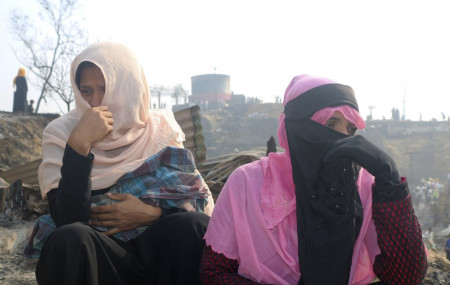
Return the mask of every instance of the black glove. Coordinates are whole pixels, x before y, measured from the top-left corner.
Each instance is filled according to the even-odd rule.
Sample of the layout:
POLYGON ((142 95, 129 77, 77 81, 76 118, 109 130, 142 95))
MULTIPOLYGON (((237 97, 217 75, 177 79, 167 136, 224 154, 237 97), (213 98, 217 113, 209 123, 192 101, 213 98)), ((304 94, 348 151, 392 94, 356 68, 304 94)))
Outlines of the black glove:
POLYGON ((377 187, 386 187, 395 185, 401 182, 400 176, 393 160, 383 151, 367 140, 367 139, 360 135, 356 135, 341 139, 335 142, 324 156, 324 162, 332 164, 339 160, 342 157, 348 157, 371 173, 375 178, 375 183, 377 187))

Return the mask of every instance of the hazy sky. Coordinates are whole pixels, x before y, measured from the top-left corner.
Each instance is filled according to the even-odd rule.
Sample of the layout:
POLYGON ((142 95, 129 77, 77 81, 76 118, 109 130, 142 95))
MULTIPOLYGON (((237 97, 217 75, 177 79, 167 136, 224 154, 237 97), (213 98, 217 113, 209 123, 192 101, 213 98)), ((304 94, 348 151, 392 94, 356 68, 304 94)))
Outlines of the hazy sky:
MULTIPOLYGON (((362 115, 366 117, 372 104, 374 118, 391 117, 391 109, 396 106, 403 114, 403 100, 405 100, 406 119, 418 120, 421 112, 423 120, 442 119, 441 112, 450 116, 450 0, 413 1, 395 0, 368 1, 364 0, 292 1, 211 0, 147 1, 82 0, 83 18, 79 23, 88 28, 91 42, 99 40, 112 40, 122 42, 134 50, 143 65, 150 86, 157 84, 172 86, 181 83, 185 89, 191 90, 190 77, 195 75, 215 72, 231 75, 231 89, 234 93, 259 98, 266 102, 275 102, 275 96, 283 96, 286 87, 293 76, 304 73, 326 76, 354 87, 362 115)), ((37 6, 34 0, 1 0, 0 8, 0 110, 11 111, 13 95, 12 81, 20 65, 14 57, 7 25, 10 8, 20 8, 31 16, 37 16, 37 6)), ((40 112, 59 112, 55 106, 42 104, 40 112)), ((36 100, 39 92, 31 89, 27 98, 36 100)))

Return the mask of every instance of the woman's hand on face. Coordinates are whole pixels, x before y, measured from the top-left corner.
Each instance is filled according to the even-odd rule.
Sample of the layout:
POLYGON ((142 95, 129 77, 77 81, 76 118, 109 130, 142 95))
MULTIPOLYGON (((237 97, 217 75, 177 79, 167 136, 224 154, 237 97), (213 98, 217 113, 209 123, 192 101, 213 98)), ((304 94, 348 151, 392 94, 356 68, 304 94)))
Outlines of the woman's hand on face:
POLYGON ((361 135, 356 135, 341 139, 335 142, 325 155, 323 159, 325 163, 333 163, 343 157, 348 157, 371 173, 375 178, 376 184, 382 186, 399 184, 401 180, 394 161, 384 152, 361 135))
POLYGON ((161 216, 161 208, 146 204, 131 194, 109 193, 108 197, 114 200, 120 201, 119 203, 95 207, 91 207, 91 225, 93 226, 112 227, 112 229, 104 233, 105 235, 109 236, 117 233, 136 228, 143 225, 147 225, 156 220, 161 216))
POLYGON ((90 108, 85 112, 78 123, 72 131, 70 137, 69 135, 68 143, 72 148, 80 154, 87 156, 89 152, 91 147, 94 143, 103 139, 107 134, 113 130, 113 120, 112 113, 108 111, 108 106, 99 106, 90 108))

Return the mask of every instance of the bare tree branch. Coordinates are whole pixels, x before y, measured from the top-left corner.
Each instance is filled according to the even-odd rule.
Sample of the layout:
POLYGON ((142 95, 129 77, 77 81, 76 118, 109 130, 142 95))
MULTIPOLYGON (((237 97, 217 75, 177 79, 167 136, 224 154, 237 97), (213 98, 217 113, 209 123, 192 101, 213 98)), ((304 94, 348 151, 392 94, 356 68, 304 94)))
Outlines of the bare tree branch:
POLYGON ((9 20, 11 33, 14 36, 16 45, 13 48, 14 53, 19 62, 25 66, 36 78, 34 85, 40 89, 40 93, 35 110, 37 114, 41 101, 47 102, 47 98, 50 98, 57 103, 61 99, 66 105, 69 112, 71 104, 74 101, 73 92, 70 85, 69 70, 71 61, 76 55, 87 43, 87 39, 86 32, 80 27, 76 18, 80 9, 77 0, 37 0, 40 8, 37 24, 33 23, 28 16, 23 14, 18 10, 11 11, 9 20))

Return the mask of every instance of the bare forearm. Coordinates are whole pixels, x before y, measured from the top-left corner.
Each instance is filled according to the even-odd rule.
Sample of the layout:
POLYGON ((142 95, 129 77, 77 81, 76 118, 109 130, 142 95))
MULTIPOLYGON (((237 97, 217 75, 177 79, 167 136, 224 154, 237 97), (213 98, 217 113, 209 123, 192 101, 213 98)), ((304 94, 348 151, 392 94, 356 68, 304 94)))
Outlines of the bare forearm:
POLYGON ((155 207, 144 203, 145 211, 145 215, 143 215, 143 220, 141 221, 141 225, 149 225, 160 218, 162 215, 162 209, 159 207, 155 207))

